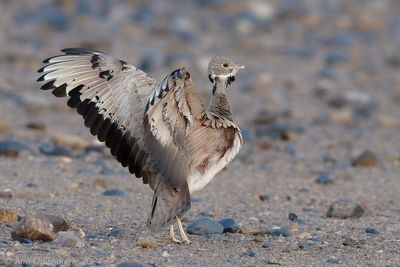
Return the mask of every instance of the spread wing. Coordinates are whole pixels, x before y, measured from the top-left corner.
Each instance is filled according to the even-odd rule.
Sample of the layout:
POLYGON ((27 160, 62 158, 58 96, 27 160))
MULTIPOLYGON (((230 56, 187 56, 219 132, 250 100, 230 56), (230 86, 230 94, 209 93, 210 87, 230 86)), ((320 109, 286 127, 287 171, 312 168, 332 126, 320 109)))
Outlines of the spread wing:
POLYGON ((234 139, 240 135, 234 123, 229 120, 208 112, 198 96, 190 78, 189 73, 183 69, 178 69, 165 78, 156 88, 151 96, 147 105, 144 118, 145 138, 145 146, 154 161, 155 167, 163 176, 167 184, 174 188, 180 189, 186 187, 188 177, 196 171, 203 175, 211 162, 216 162, 224 156, 225 152, 234 145, 234 139))
MULTIPOLYGON (((98 51, 79 48, 71 48, 61 50, 65 54, 49 58, 44 61, 46 65, 38 71, 45 73, 37 79, 44 82, 40 89, 51 90, 54 95, 58 97, 69 96, 68 105, 73 108, 84 118, 84 122, 92 134, 97 136, 100 141, 105 142, 106 146, 110 148, 111 152, 124 167, 129 167, 129 171, 138 177, 146 176, 151 164, 144 146, 143 112, 148 98, 155 86, 155 82, 152 78, 142 71, 124 61, 112 58, 98 51)), ((144 177, 144 183, 148 182, 144 177)))

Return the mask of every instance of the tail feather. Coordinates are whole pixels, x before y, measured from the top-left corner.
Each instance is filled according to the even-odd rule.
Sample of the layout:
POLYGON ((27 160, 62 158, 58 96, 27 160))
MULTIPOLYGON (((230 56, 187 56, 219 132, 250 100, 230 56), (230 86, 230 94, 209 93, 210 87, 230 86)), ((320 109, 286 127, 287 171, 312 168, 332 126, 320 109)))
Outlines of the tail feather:
POLYGON ((177 217, 181 217, 191 206, 190 195, 189 189, 187 183, 185 183, 185 186, 179 189, 170 188, 161 181, 156 188, 153 198, 151 212, 147 222, 147 226, 150 231, 154 232, 158 231, 165 226, 170 222, 177 217))

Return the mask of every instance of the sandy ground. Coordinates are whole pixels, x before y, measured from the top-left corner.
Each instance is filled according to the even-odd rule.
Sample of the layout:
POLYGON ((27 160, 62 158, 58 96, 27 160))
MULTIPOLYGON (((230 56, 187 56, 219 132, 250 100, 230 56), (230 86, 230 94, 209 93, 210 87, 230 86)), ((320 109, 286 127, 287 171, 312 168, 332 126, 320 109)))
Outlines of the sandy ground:
POLYGON ((15 157, 0 157, 0 191, 11 189, 12 198, 0 198, 0 208, 15 210, 20 218, 36 213, 54 214, 65 217, 83 230, 86 236, 84 248, 73 248, 54 242, 25 244, 11 239, 10 233, 16 223, 0 223, 0 263, 14 265, 117 265, 121 263, 135 263, 147 266, 264 266, 269 264, 287 266, 400 266, 400 260, 400 120, 400 52, 400 4, 396 1, 212 1, 167 1, 174 4, 140 1, 80 1, 54 4, 50 1, 19 2, 7 1, 0 5, 0 140, 13 140, 28 146, 15 157), (237 158, 204 189, 193 195, 192 209, 184 217, 185 226, 203 215, 218 220, 229 217, 234 218, 242 228, 242 233, 203 236, 190 235, 191 245, 178 245, 167 242, 167 230, 155 235, 158 247, 145 249, 137 246, 138 239, 148 236, 145 225, 152 198, 151 190, 119 165, 105 150, 88 151, 87 147, 99 145, 84 126, 79 116, 65 105, 65 99, 56 99, 48 92, 41 91, 35 81, 43 59, 58 53, 61 48, 73 46, 92 47, 106 52, 143 68, 158 80, 173 69, 184 66, 191 72, 194 81, 206 102, 211 88, 205 73, 208 60, 213 55, 225 55, 246 66, 229 91, 235 119, 244 131, 245 143, 237 158), (346 199, 362 206, 366 213, 359 218, 328 218, 325 214, 333 201, 346 199), (72 135, 75 139, 67 147, 69 157, 48 156, 39 151, 40 146, 55 140, 68 140, 72 135), (253 234, 274 226, 289 227, 293 233, 288 237, 253 234), (352 161, 366 149, 377 157, 365 167, 352 166, 352 161), (103 191, 117 188, 127 194, 120 197, 103 196, 103 191), (321 173, 333 177, 333 182, 328 184, 317 183, 316 179, 321 173), (288 219, 289 213, 295 213, 301 221, 292 222, 288 219), (379 234, 366 234, 366 228, 374 228, 379 234), (277 137, 271 128, 281 130, 277 137))

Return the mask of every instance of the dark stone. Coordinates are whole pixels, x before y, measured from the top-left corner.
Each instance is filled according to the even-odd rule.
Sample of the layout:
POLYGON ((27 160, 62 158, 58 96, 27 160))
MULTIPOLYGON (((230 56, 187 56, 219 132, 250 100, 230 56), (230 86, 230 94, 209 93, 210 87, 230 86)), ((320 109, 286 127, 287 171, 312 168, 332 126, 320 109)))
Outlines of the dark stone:
POLYGON ((298 245, 299 248, 305 250, 313 249, 319 244, 316 241, 308 239, 307 241, 303 242, 299 242, 298 245))
POLYGON ((117 263, 117 267, 143 267, 145 266, 139 263, 131 262, 123 262, 118 264, 117 263))
POLYGON ((345 246, 354 246, 358 244, 357 240, 350 238, 345 238, 345 239, 342 244, 345 246))
POLYGON ((126 196, 126 192, 122 190, 118 189, 110 189, 105 191, 101 194, 105 196, 118 197, 124 197, 126 196))
POLYGON ((226 233, 226 232, 233 233, 237 233, 239 230, 239 226, 235 220, 231 218, 226 218, 219 221, 219 222, 224 228, 223 232, 226 233))
POLYGON ((45 143, 39 146, 39 151, 43 154, 49 156, 62 156, 71 157, 72 155, 70 150, 65 146, 57 145, 53 143, 45 143))
POLYGON ((200 235, 218 234, 222 234, 224 232, 224 228, 220 223, 210 219, 211 218, 203 217, 193 222, 187 227, 187 231, 189 234, 200 235))
POLYGON ((269 228, 267 231, 267 233, 273 236, 279 236, 288 237, 292 235, 291 229, 287 227, 281 227, 276 226, 269 228))
POLYGON ((371 151, 367 150, 363 152, 358 156, 352 160, 352 166, 357 167, 375 167, 378 165, 379 161, 378 157, 371 151))
POLYGON ((335 181, 334 180, 333 176, 326 174, 322 174, 320 175, 316 178, 315 182, 319 184, 331 184, 335 181))
POLYGON ((375 229, 377 228, 367 227, 365 230, 366 233, 368 234, 377 235, 379 234, 379 230, 375 229))
POLYGON ((243 256, 256 257, 256 253, 252 251, 248 251, 244 253, 243 252, 243 256))
POLYGON ((77 170, 76 173, 76 174, 80 174, 86 176, 94 176, 98 174, 94 171, 94 170, 86 168, 81 168, 77 170))
POLYGON ((400 66, 400 55, 394 55, 387 57, 385 60, 386 65, 393 68, 399 68, 400 66))
POLYGON ((260 194, 262 195, 258 195, 259 199, 262 201, 268 201, 270 197, 269 196, 268 194, 260 194))
POLYGON ((29 147, 25 145, 25 144, 15 140, 5 140, 1 142, 0 143, 0 156, 7 157, 17 157, 21 151, 26 150, 30 151, 29 147))
POLYGON ((290 221, 295 222, 297 219, 298 221, 298 216, 294 213, 289 213, 288 218, 290 221))
POLYGON ((38 186, 39 185, 33 182, 28 182, 27 181, 26 186, 32 188, 37 188, 38 186))
POLYGON ((27 238, 23 238, 19 239, 19 242, 23 244, 32 244, 33 242, 33 241, 27 238))
POLYGON ((343 218, 344 219, 352 217, 357 218, 361 217, 365 212, 365 211, 360 205, 355 203, 350 200, 339 200, 332 203, 327 212, 327 217, 343 218))

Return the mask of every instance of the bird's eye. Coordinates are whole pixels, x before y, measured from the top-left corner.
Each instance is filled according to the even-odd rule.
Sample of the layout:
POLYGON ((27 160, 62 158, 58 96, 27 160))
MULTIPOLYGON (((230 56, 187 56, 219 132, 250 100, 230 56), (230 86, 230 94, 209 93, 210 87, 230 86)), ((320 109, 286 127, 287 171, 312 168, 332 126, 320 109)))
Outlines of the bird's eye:
POLYGON ((225 62, 222 66, 226 68, 227 66, 228 68, 228 64, 226 63, 225 62))

